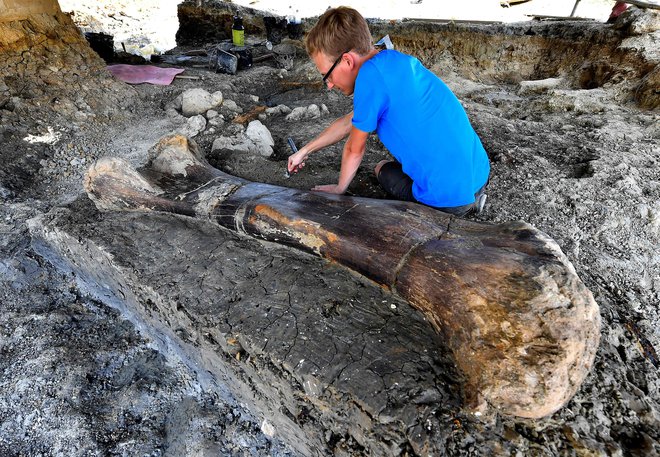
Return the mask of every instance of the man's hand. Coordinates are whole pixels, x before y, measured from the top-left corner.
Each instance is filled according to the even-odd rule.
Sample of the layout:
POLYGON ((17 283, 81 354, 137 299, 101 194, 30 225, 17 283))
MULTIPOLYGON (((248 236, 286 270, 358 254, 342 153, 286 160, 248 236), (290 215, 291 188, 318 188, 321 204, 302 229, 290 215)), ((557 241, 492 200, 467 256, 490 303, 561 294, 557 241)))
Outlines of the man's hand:
POLYGON ((332 194, 336 194, 340 195, 345 193, 345 190, 339 187, 339 185, 335 184, 333 185, 323 185, 315 186, 315 187, 311 189, 314 191, 318 191, 332 194))
POLYGON ((310 154, 340 141, 348 136, 352 127, 351 123, 353 111, 337 119, 314 139, 301 148, 295 153, 288 157, 287 169, 289 173, 296 173, 305 166, 305 161, 310 154))
POLYGON ((305 166, 305 160, 308 154, 303 151, 304 150, 299 150, 298 152, 289 156, 287 168, 290 173, 296 173, 305 166))

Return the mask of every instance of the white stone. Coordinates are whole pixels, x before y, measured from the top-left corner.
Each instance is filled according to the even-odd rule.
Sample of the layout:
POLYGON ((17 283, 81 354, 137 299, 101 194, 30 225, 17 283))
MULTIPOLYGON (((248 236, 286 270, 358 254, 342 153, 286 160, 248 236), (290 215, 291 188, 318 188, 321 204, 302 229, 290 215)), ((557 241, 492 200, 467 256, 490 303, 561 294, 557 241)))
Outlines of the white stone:
POLYGON ((307 113, 307 108, 305 107, 298 107, 293 109, 291 113, 286 116, 285 120, 290 121, 298 121, 304 119, 307 113))
POLYGON ((204 116, 200 114, 189 118, 185 126, 181 132, 184 136, 193 137, 197 135, 203 131, 206 127, 207 122, 204 116))
POLYGON ((217 116, 209 120, 208 124, 215 127, 219 127, 222 126, 225 122, 224 117, 222 116, 217 116))
POLYGON ((242 113, 243 111, 241 107, 237 105, 238 104, 234 101, 229 99, 225 99, 222 105, 222 106, 231 111, 238 113, 242 113))
POLYGON ((263 420, 261 427, 261 431, 268 437, 272 439, 275 435, 276 434, 276 430, 274 426, 266 419, 263 420))
POLYGON ((281 104, 274 107, 270 107, 266 109, 266 114, 271 115, 275 115, 282 114, 286 115, 292 112, 292 109, 286 105, 282 104, 281 104))
POLYGON ((608 95, 603 89, 581 90, 570 90, 554 89, 549 93, 548 106, 552 112, 566 112, 570 111, 577 114, 590 114, 599 113, 609 110, 608 106, 606 102, 608 95))
POLYGON ((212 94, 211 95, 211 99, 214 105, 214 107, 220 106, 223 102, 224 99, 221 91, 217 91, 212 94))
MULTIPOLYGON (((316 119, 320 118, 322 114, 322 110, 317 104, 312 104, 307 107, 298 107, 293 110, 285 119, 288 121, 297 121, 305 119, 316 119)), ((327 113, 327 106, 325 109, 327 113)))
POLYGON ((220 92, 216 92, 212 95, 204 89, 198 88, 186 90, 181 96, 181 110, 183 115, 187 117, 193 116, 206 113, 209 110, 217 107, 223 102, 222 93, 220 92))
POLYGON ((314 377, 310 375, 303 375, 303 381, 302 385, 305 392, 309 397, 318 397, 324 392, 318 380, 314 377))
POLYGON ((270 132, 267 127, 262 124, 259 120, 255 120, 250 122, 245 132, 245 134, 250 141, 254 144, 254 148, 251 148, 253 152, 258 153, 269 158, 273 153, 274 141, 270 132))
POLYGON ((321 111, 318 105, 314 104, 312 104, 307 108, 307 112, 306 117, 309 119, 316 119, 321 117, 321 111))
POLYGON ((208 110, 206 113, 206 118, 209 120, 213 119, 219 115, 218 111, 214 110, 208 110))
POLYGON ((520 81, 519 86, 518 95, 532 94, 536 94, 545 92, 551 89, 554 89, 558 87, 562 84, 563 80, 562 78, 549 78, 540 80, 520 81))
POLYGON ((218 150, 224 151, 244 153, 248 153, 250 151, 250 147, 254 147, 253 143, 248 140, 248 139, 241 135, 242 136, 236 137, 219 137, 215 139, 212 145, 212 151, 214 152, 218 150))

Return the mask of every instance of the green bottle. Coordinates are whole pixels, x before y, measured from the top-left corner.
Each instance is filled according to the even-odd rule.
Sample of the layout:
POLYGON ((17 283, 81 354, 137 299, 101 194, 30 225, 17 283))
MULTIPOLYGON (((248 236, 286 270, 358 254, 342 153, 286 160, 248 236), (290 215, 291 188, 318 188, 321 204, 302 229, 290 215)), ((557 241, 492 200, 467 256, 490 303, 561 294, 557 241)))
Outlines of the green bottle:
POLYGON ((232 27, 232 41, 234 46, 245 46, 244 28, 242 18, 239 16, 234 16, 234 19, 232 27))

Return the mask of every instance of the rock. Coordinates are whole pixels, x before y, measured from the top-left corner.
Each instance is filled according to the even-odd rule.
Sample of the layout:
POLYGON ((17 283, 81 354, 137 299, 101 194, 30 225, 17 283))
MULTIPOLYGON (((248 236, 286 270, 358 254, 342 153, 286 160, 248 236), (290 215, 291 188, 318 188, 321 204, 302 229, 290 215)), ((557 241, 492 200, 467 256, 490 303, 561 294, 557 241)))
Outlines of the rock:
POLYGON ((246 130, 245 134, 250 141, 254 144, 254 148, 249 148, 254 152, 270 158, 273 152, 274 141, 270 132, 259 120, 255 120, 250 122, 246 130))
POLYGON ((292 112, 284 118, 288 121, 299 121, 303 119, 304 119, 305 115, 306 115, 307 111, 305 107, 296 107, 298 108, 294 108, 292 112))
POLYGON ((250 150, 250 146, 255 147, 244 137, 226 137, 222 136, 215 139, 212 145, 212 151, 229 152, 248 153, 250 150))
POLYGON ((218 116, 219 116, 219 113, 215 110, 208 110, 206 113, 206 118, 209 120, 213 119, 218 116))
POLYGON ((182 131, 185 136, 193 137, 205 130, 207 123, 206 118, 200 114, 189 118, 186 125, 182 131))
POLYGON ((222 107, 232 112, 237 113, 243 113, 243 109, 239 106, 237 104, 235 101, 228 99, 223 101, 222 107))
POLYGON ((275 115, 284 114, 284 115, 288 114, 292 112, 292 109, 287 106, 288 105, 281 104, 274 107, 270 107, 266 109, 265 113, 268 115, 275 115))
POLYGON ((215 127, 219 127, 223 125, 225 122, 224 116, 220 115, 217 116, 212 118, 208 121, 208 124, 215 127))
POLYGON ((307 118, 315 119, 321 117, 321 111, 317 104, 313 104, 308 107, 307 112, 307 118))
POLYGON ((634 19, 630 26, 629 33, 632 35, 640 35, 648 33, 652 33, 660 30, 660 11, 649 9, 640 11, 638 10, 633 13, 634 19))
MULTIPOLYGON (((288 121, 297 121, 307 119, 316 119, 321 117, 321 109, 317 104, 312 104, 307 107, 298 107, 293 110, 285 119, 288 121)), ((327 112, 327 106, 325 111, 327 112)))
POLYGON ((604 90, 600 89, 594 89, 590 90, 553 90, 548 103, 550 109, 555 112, 560 111, 569 111, 582 114, 589 114, 600 113, 607 110, 607 106, 604 101, 606 94, 604 90))
POLYGON ((216 91, 211 94, 211 97, 214 107, 219 106, 223 103, 224 98, 223 95, 221 91, 216 91))
POLYGON ((187 117, 193 116, 206 113, 209 110, 220 106, 223 102, 222 92, 218 91, 211 94, 203 89, 196 88, 185 91, 181 96, 181 110, 183 115, 187 117))
MULTIPOLYGON (((212 146, 212 151, 220 151, 234 153, 245 153, 258 154, 269 158, 273 153, 274 141, 270 132, 258 119, 250 123, 244 132, 239 129, 233 131, 233 136, 223 136, 216 138, 212 146)), ((226 129, 226 133, 232 133, 232 129, 226 129)))
POLYGON ((536 94, 548 91, 550 89, 556 88, 562 84, 563 80, 562 78, 547 78, 547 79, 527 81, 521 81, 519 84, 520 87, 518 91, 518 95, 536 94))
POLYGON ((274 437, 276 433, 274 426, 267 420, 265 418, 261 426, 261 430, 264 434, 270 438, 274 437))
POLYGON ((631 7, 621 14, 612 25, 613 28, 624 30, 630 35, 640 35, 648 33, 652 33, 660 29, 660 11, 653 10, 649 9, 643 10, 633 7, 631 7))

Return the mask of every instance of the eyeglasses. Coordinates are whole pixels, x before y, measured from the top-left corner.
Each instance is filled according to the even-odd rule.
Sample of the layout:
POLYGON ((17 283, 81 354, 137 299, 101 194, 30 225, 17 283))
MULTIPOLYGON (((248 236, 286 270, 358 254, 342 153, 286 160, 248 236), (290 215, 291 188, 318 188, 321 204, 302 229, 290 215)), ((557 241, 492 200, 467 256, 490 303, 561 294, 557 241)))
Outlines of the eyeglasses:
POLYGON ((327 81, 331 74, 335 68, 340 62, 344 54, 346 54, 351 51, 350 50, 350 49, 339 55, 339 56, 334 62, 333 64, 323 77, 322 80, 325 85, 327 85, 327 81))

